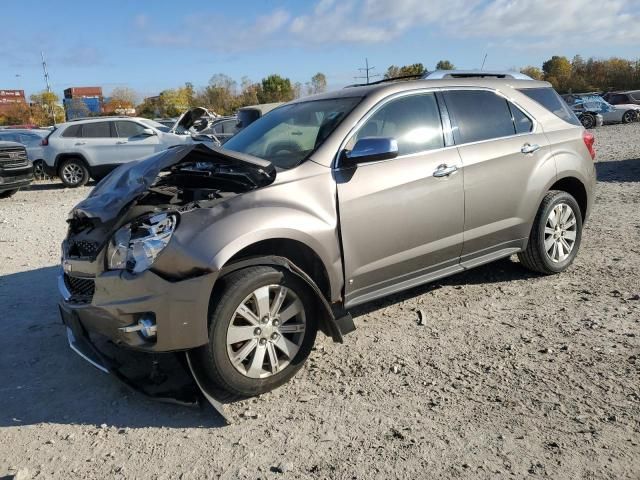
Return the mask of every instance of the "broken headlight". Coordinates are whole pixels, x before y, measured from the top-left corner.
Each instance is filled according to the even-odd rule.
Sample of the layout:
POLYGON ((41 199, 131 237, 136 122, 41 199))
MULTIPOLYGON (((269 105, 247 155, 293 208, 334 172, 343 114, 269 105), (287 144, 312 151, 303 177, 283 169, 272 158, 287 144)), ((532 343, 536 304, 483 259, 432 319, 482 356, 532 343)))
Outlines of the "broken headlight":
POLYGON ((108 245, 107 252, 107 267, 112 270, 120 270, 125 269, 133 273, 139 273, 148 269, 153 263, 158 255, 168 244, 177 225, 177 215, 170 213, 160 213, 141 217, 122 227, 114 234, 108 245))

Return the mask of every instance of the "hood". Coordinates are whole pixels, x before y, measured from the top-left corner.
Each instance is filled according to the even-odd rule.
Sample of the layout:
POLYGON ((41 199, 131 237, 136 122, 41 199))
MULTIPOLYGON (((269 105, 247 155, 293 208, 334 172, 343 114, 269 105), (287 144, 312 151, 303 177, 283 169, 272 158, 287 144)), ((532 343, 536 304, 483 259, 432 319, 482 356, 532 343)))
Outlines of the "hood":
POLYGON ((199 132, 205 129, 208 125, 209 121, 201 122, 204 124, 196 123, 207 118, 215 118, 217 115, 211 113, 206 109, 202 107, 193 107, 182 114, 178 119, 171 129, 169 133, 187 133, 193 126, 196 132, 199 132))
POLYGON ((212 180, 232 175, 238 178, 238 171, 242 173, 242 179, 246 185, 246 191, 268 185, 275 180, 276 172, 272 162, 241 153, 201 144, 194 144, 174 147, 146 158, 124 164, 113 171, 94 188, 86 199, 80 202, 70 213, 70 218, 79 219, 85 218, 98 219, 103 223, 115 219, 126 206, 153 186, 161 172, 181 163, 198 166, 208 167, 206 171, 212 180))

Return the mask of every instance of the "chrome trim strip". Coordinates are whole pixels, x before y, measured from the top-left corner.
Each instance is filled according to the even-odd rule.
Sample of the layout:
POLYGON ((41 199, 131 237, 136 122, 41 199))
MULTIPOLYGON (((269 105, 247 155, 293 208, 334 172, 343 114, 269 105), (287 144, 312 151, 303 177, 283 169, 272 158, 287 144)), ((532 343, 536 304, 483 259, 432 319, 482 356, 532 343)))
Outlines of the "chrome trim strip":
POLYGON ((57 281, 58 285, 58 289, 60 293, 65 301, 69 301, 72 295, 71 294, 67 288, 65 283, 64 280, 64 274, 61 269, 59 274, 58 275, 58 279, 57 281))
POLYGON ((77 354, 85 360, 96 368, 105 373, 108 374, 110 373, 108 369, 86 356, 76 345, 76 339, 70 327, 66 327, 67 333, 67 337, 69 344, 70 348, 77 354))

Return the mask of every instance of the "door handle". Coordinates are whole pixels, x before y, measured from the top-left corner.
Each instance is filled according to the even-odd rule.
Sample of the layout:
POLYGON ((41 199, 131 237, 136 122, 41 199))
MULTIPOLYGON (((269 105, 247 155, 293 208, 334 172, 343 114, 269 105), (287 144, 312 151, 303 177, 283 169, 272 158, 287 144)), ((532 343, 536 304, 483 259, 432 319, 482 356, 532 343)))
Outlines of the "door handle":
POLYGON ((76 142, 75 145, 84 145, 87 143, 85 142, 76 142))
POLYGON ((530 154, 535 152, 541 148, 540 145, 536 144, 531 144, 527 143, 522 146, 521 151, 524 154, 530 154))
POLYGON ((440 164, 437 168, 433 173, 434 178, 435 177, 446 177, 457 171, 457 166, 453 165, 450 166, 445 164, 440 164))
POLYGON ((127 141, 117 141, 116 144, 126 144, 129 142, 127 141))

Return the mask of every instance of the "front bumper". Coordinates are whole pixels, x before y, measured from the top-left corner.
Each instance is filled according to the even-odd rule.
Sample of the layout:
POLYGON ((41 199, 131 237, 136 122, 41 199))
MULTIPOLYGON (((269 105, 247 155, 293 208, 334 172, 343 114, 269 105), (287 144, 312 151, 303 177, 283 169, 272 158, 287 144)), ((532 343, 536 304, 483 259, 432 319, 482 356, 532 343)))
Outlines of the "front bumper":
POLYGON ((61 273, 58 280, 58 286, 63 299, 59 303, 61 311, 68 313, 63 318, 76 318, 83 331, 108 338, 116 345, 147 352, 166 352, 192 349, 206 344, 208 340, 208 310, 210 295, 217 276, 217 272, 174 282, 166 280, 150 271, 135 275, 122 271, 108 271, 93 277, 74 277, 61 273), (150 339, 146 338, 138 331, 129 331, 143 316, 155 318, 156 336, 150 339), (92 294, 80 296, 75 293, 69 280, 80 280, 94 284, 92 294))
POLYGON ((30 167, 17 169, 0 169, 0 192, 21 188, 30 185, 33 180, 33 168, 30 164, 30 167))

